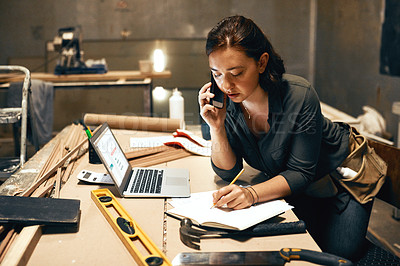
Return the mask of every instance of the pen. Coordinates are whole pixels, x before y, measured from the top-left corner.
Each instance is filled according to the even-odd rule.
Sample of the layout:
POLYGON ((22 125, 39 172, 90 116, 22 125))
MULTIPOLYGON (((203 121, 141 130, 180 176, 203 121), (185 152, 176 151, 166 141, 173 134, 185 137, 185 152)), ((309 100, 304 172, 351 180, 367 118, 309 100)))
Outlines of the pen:
POLYGON ((86 134, 87 134, 89 140, 91 138, 92 136, 92 135, 90 131, 91 130, 85 129, 86 134))
MULTIPOLYGON (((235 183, 236 181, 244 171, 244 167, 236 176, 230 183, 229 185, 231 185, 235 183)), ((216 203, 214 203, 211 207, 211 209, 215 207, 216 203)))
POLYGON ((84 131, 85 131, 89 139, 93 136, 93 134, 91 130, 83 121, 84 120, 79 120, 79 123, 84 127, 84 131))

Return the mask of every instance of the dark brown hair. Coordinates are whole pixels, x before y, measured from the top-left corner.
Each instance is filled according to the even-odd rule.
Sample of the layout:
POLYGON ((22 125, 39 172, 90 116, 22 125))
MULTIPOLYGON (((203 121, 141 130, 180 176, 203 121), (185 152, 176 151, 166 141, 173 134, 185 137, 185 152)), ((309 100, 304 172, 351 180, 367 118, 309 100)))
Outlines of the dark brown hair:
POLYGON ((206 53, 208 57, 214 50, 229 48, 234 48, 245 52, 247 56, 251 57, 257 62, 258 62, 262 54, 266 52, 269 54, 269 60, 265 71, 260 76, 260 84, 263 89, 267 91, 272 88, 279 88, 282 82, 282 74, 285 73, 285 68, 282 59, 274 50, 269 40, 257 25, 250 19, 240 16, 233 16, 222 19, 208 34, 206 45, 206 53))

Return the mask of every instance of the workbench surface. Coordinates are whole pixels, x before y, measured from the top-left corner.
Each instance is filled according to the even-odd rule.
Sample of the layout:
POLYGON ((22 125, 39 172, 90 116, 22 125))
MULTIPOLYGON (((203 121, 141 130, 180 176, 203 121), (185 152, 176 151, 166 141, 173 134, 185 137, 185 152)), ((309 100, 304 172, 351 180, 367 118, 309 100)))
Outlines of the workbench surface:
MULTIPOLYGON (((79 231, 75 233, 53 234, 43 234, 28 261, 28 265, 82 265, 86 264, 95 265, 132 265, 136 263, 90 197, 90 191, 101 188, 108 188, 118 199, 121 204, 130 214, 136 222, 165 254, 171 261, 179 252, 191 252, 196 251, 187 247, 179 239, 179 220, 163 214, 168 205, 163 198, 148 199, 140 198, 120 198, 114 186, 104 186, 80 183, 76 177, 79 172, 84 169, 99 172, 107 172, 102 164, 95 165, 88 163, 88 156, 86 152, 75 165, 73 172, 65 185, 61 188, 61 198, 77 199, 81 200, 81 218, 79 231)), ((201 239, 201 251, 274 251, 286 247, 308 249, 320 251, 317 245, 308 233, 287 235, 251 238, 246 240, 237 240, 225 238, 219 239, 201 239)), ((210 157, 190 156, 185 158, 164 163, 156 166, 179 168, 186 168, 190 169, 191 193, 213 190, 228 184, 215 175, 211 167, 210 157)), ((24 189, 33 181, 34 172, 47 157, 54 139, 29 160, 22 170, 25 174, 16 175, 5 182, 0 188, 0 194, 9 194, 14 189, 24 189)), ((146 137, 172 133, 151 132, 120 130, 113 130, 123 149, 128 151, 130 137, 146 137)), ((259 172, 245 165, 245 171, 239 181, 253 183, 257 181, 257 176, 259 172)), ((288 211, 277 218, 285 222, 296 221, 298 220, 292 211, 288 211)), ((310 263, 292 261, 290 265, 310 265, 310 263)), ((62 138, 66 131, 62 130, 55 139, 62 138)))

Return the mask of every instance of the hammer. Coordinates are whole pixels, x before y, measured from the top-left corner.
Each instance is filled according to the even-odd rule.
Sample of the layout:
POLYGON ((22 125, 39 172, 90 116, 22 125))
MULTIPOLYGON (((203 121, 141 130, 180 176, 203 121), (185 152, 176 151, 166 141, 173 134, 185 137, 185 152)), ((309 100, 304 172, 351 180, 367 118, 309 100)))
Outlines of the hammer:
POLYGON ((200 251, 200 247, 199 243, 201 238, 222 237, 237 237, 235 236, 254 237, 267 236, 300 233, 306 233, 306 225, 303 221, 280 223, 262 222, 247 229, 242 231, 228 230, 215 230, 210 228, 209 230, 203 229, 200 225, 198 229, 193 227, 193 223, 189 218, 185 218, 181 220, 180 234, 180 238, 183 243, 187 246, 200 251))

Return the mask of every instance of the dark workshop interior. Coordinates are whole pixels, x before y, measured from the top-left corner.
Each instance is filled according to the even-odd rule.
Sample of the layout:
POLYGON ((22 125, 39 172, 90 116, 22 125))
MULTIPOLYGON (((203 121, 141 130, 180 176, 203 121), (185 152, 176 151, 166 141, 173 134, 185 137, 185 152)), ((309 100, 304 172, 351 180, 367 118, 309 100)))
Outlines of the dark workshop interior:
MULTIPOLYGON (((156 76, 149 82, 138 83, 131 87, 118 84, 104 86, 96 85, 87 88, 62 84, 55 85, 50 99, 51 103, 46 111, 47 136, 35 141, 28 135, 26 151, 27 161, 51 139, 73 122, 83 118, 85 113, 102 113, 118 115, 169 117, 169 98, 177 87, 184 99, 184 118, 187 128, 202 125, 197 98, 199 89, 210 79, 210 73, 205 48, 206 34, 223 17, 239 14, 253 19, 266 34, 284 61, 287 73, 295 74, 306 78, 316 90, 321 102, 335 109, 338 115, 364 132, 376 151, 388 164, 387 178, 374 204, 367 239, 378 248, 374 250, 377 260, 385 256, 394 256, 375 265, 391 265, 390 261, 400 260, 400 58, 400 3, 396 0, 251 0, 244 1, 228 0, 213 1, 207 0, 88 0, 84 1, 20 0, 15 1, 0 1, 0 66, 14 65, 26 67, 31 73, 57 73, 57 67, 61 57, 60 46, 54 37, 60 36, 60 29, 66 29, 77 38, 83 61, 91 59, 101 66, 92 73, 107 71, 139 71, 143 60, 151 61, 156 72, 170 71, 171 75, 167 78, 156 76)), ((19 144, 15 142, 14 129, 11 124, 0 124, 0 166, 5 167, 7 160, 19 156, 19 144)), ((0 71, 0 108, 9 106, 9 89, 12 85, 3 79, 0 71)), ((366 265, 375 259, 368 257, 358 265, 366 265)), ((7 176, 0 178, 0 185, 5 184, 7 176)), ((28 132, 33 129, 28 120, 28 132)))

